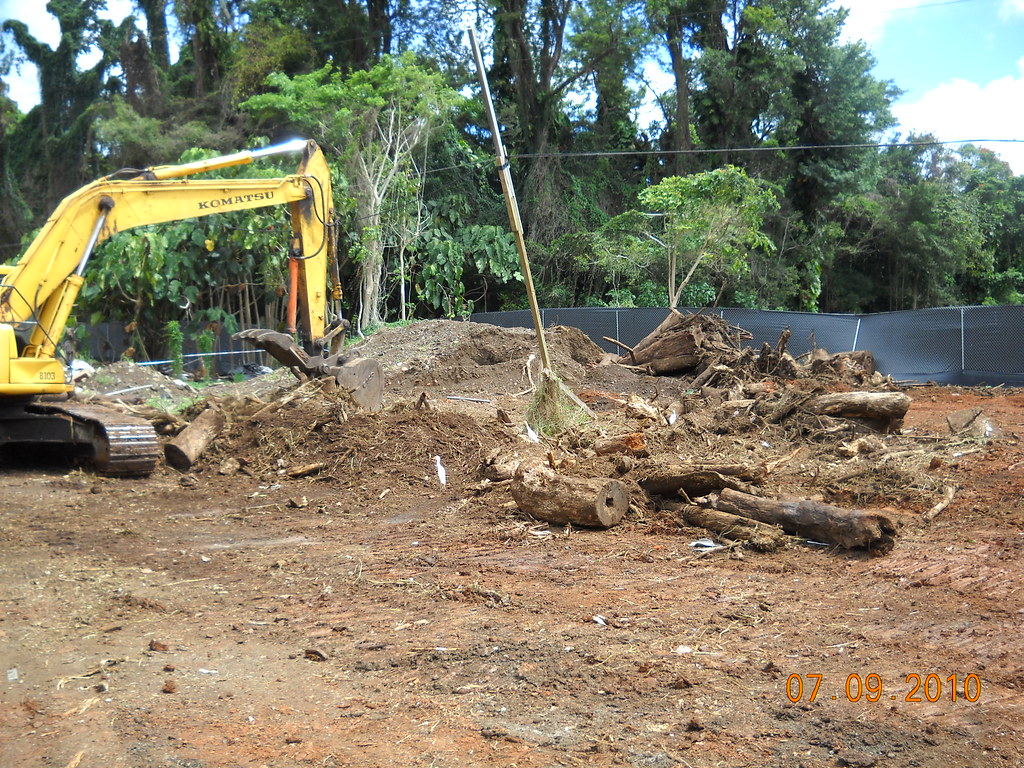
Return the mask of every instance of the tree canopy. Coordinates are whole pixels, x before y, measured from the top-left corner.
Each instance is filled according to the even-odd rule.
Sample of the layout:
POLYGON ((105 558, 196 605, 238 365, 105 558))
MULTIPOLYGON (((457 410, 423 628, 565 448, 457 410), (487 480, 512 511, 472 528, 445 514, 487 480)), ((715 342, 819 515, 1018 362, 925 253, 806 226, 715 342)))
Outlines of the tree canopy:
MULTIPOLYGON (((295 135, 314 138, 325 147, 333 166, 347 309, 361 329, 412 315, 463 316, 474 310, 521 307, 525 301, 465 37, 468 23, 480 30, 541 300, 548 305, 703 304, 845 312, 903 309, 962 303, 1024 302, 1024 180, 990 152, 967 145, 945 147, 926 135, 880 145, 894 125, 890 107, 900 84, 876 79, 870 49, 841 39, 846 12, 825 0, 480 0, 470 5, 446 0, 134 0, 134 13, 117 24, 100 17, 106 0, 50 0, 45 6, 62 31, 56 48, 40 41, 17 19, 4 22, 0 49, 0 234, 5 260, 70 190, 117 168, 163 164, 202 153, 227 152, 295 135), (6 94, 10 74, 26 62, 38 67, 41 101, 23 115, 6 94)), ((263 310, 278 299, 281 245, 273 216, 265 213, 203 225, 202 237, 172 226, 125 235, 106 243, 78 312, 142 322, 183 318, 184 309, 211 322, 263 310), (243 301, 229 286, 250 286, 243 301)))

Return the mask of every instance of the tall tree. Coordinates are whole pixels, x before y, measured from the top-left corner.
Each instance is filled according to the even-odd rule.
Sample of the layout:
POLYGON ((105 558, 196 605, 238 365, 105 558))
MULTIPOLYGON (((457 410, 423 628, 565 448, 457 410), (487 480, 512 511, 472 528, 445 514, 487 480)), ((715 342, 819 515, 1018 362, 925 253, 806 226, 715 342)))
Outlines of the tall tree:
MULTIPOLYGON (((17 46, 19 57, 37 66, 40 88, 40 103, 21 120, 10 135, 7 173, 11 175, 25 199, 31 199, 37 215, 49 212, 61 198, 94 175, 91 127, 97 105, 107 92, 107 79, 117 58, 123 40, 131 26, 129 21, 118 27, 96 15, 105 5, 105 0, 50 0, 45 7, 57 20, 62 33, 56 49, 37 39, 23 22, 15 20, 4 21, 3 30, 17 46), (100 54, 96 63, 85 69, 79 69, 79 57, 90 52, 100 54)), ((17 211, 8 208, 4 215, 21 218, 17 211)))
POLYGON ((167 13, 172 0, 135 0, 136 7, 142 14, 145 20, 153 59, 157 67, 166 72, 170 65, 170 40, 167 21, 167 13))
POLYGON ((356 221, 363 234, 354 252, 359 264, 359 298, 358 325, 360 330, 378 325, 384 320, 383 292, 387 257, 381 223, 397 191, 403 199, 408 196, 410 184, 419 190, 422 182, 413 162, 434 129, 449 117, 458 95, 445 86, 440 76, 418 67, 410 54, 398 58, 385 56, 379 64, 366 71, 357 71, 346 77, 329 67, 293 78, 278 74, 270 77, 273 92, 255 96, 242 105, 253 113, 301 126, 334 154, 341 157, 356 203, 356 221))
POLYGON ((201 99, 218 90, 224 74, 231 41, 222 26, 223 17, 221 4, 224 0, 174 0, 175 15, 187 39, 187 57, 190 61, 190 69, 193 97, 201 99))

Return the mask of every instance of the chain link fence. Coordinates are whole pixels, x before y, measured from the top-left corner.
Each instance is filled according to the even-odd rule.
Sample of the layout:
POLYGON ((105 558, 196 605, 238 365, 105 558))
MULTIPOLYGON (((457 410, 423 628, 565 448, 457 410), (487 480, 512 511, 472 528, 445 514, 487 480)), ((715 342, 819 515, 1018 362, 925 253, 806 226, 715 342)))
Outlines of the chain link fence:
MULTIPOLYGON (((993 385, 1024 386, 1024 306, 969 306, 859 315, 822 314, 740 309, 703 309, 720 315, 732 325, 748 331, 753 337, 742 344, 757 347, 767 343, 774 345, 785 327, 793 332, 788 347, 794 357, 821 347, 832 353, 870 349, 880 372, 899 381, 966 385, 993 385)), ((633 347, 666 317, 666 308, 579 308, 540 310, 544 326, 565 325, 578 327, 607 352, 621 351, 603 337, 613 338, 633 347)), ((529 310, 473 314, 471 320, 506 327, 533 327, 529 310)))

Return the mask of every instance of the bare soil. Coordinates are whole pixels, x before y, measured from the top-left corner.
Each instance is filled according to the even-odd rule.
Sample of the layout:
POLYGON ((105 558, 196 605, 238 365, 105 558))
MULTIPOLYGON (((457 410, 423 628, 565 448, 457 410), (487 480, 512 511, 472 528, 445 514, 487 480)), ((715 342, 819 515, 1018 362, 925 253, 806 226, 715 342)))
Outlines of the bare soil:
MULTIPOLYGON (((230 427, 194 470, 184 475, 163 465, 148 479, 111 479, 36 456, 5 457, 0 515, 0 766, 72 768, 216 768, 346 766, 786 766, 1024 766, 1024 634, 1023 392, 1003 389, 914 388, 903 434, 876 437, 866 448, 805 419, 769 426, 747 411, 688 390, 686 379, 653 378, 598 364, 599 350, 572 328, 549 337, 559 374, 599 412, 594 421, 536 445, 521 434, 532 379, 537 377, 532 333, 433 320, 375 334, 360 350, 383 361, 388 381, 384 412, 360 414, 343 397, 292 382, 227 384, 216 390, 230 427), (605 531, 549 527, 522 514, 503 484, 481 484, 478 466, 492 452, 550 458, 579 475, 632 478, 635 473, 589 449, 596 435, 642 430, 655 459, 744 461, 772 466, 765 491, 890 512, 902 525, 895 550, 881 558, 793 539, 785 551, 763 554, 732 545, 706 553, 690 545, 708 532, 683 526, 638 497, 622 525, 605 531), (1003 430, 1003 437, 951 435, 946 415, 978 407, 1003 430), (680 414, 677 422, 639 418, 622 403, 629 397, 680 414), (921 519, 953 487, 953 501, 929 524, 921 519), (447 484, 437 481, 435 455, 447 469, 447 484)), ((836 386, 801 380, 796 388, 836 386)))

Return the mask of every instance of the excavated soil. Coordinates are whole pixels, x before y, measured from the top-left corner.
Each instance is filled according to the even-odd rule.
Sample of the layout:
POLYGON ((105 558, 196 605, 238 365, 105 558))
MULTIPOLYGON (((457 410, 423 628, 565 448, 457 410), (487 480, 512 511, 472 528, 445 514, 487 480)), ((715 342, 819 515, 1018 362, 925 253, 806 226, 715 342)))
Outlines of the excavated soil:
MULTIPOLYGON (((371 766, 785 766, 1024 766, 1022 677, 1024 394, 1017 390, 925 387, 904 390, 914 399, 901 434, 872 436, 803 417, 768 423, 718 392, 694 392, 685 378, 656 378, 597 364, 601 352, 575 329, 559 329, 548 338, 560 377, 597 410, 596 420, 536 444, 522 435, 531 382, 539 376, 532 333, 431 320, 373 335, 359 353, 381 359, 388 380, 384 411, 360 414, 342 395, 272 377, 214 389, 229 422, 224 434, 188 474, 162 466, 148 479, 114 479, 26 454, 5 457, 0 515, 0 766, 163 768, 371 766), (760 553, 733 545, 709 551, 690 545, 708 535, 658 511, 638 494, 623 523, 606 531, 553 527, 518 510, 505 484, 482 484, 478 468, 489 455, 547 458, 569 473, 631 480, 636 470, 589 450, 598 435, 642 430, 654 461, 720 461, 768 466, 765 492, 885 511, 901 523, 896 547, 881 558, 794 539, 780 552, 760 553), (1003 435, 950 434, 947 415, 980 408, 1003 435), (951 492, 953 501, 928 524, 921 516, 951 492), (639 404, 678 414, 675 423, 643 414, 639 404), (446 484, 439 483, 435 456, 446 469, 446 484)), ((802 380, 779 392, 837 390, 841 382, 802 380)), ((107 370, 99 392, 134 386, 107 370)))

